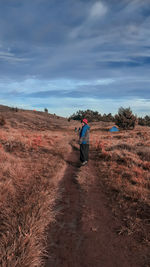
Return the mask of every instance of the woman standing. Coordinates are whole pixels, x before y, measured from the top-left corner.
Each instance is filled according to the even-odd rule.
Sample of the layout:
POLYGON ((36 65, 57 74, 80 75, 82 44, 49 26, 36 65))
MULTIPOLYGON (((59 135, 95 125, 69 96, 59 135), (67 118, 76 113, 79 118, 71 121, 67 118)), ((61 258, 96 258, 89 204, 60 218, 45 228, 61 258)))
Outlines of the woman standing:
POLYGON ((87 119, 83 119, 82 122, 82 128, 80 132, 80 137, 79 141, 80 145, 80 160, 82 164, 83 165, 87 164, 88 160, 89 148, 89 135, 90 127, 89 127, 87 119))

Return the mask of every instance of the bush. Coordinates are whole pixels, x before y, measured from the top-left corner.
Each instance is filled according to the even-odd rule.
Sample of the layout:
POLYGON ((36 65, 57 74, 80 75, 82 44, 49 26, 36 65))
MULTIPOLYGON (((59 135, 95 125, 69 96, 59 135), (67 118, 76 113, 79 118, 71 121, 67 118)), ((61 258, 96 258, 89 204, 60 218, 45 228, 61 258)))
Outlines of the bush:
POLYGON ((4 126, 6 123, 5 119, 1 114, 0 116, 0 126, 4 126))
POLYGON ((83 117, 84 118, 88 119, 89 122, 104 121, 108 122, 113 121, 114 121, 114 118, 111 113, 107 114, 105 114, 101 115, 98 111, 93 111, 88 109, 84 111, 82 110, 77 111, 77 112, 70 116, 70 119, 81 121, 82 121, 83 117))
POLYGON ((138 124, 142 126, 146 126, 146 123, 145 119, 140 117, 139 119, 138 117, 138 124))
POLYGON ((129 129, 134 129, 135 125, 137 121, 137 117, 134 115, 133 114, 131 108, 130 110, 130 106, 129 108, 125 108, 121 107, 120 109, 119 107, 118 113, 119 114, 115 115, 115 122, 118 127, 124 129, 124 130, 129 129))
POLYGON ((142 126, 150 126, 150 116, 146 115, 144 118, 140 118, 142 117, 138 118, 138 124, 142 126))
POLYGON ((15 107, 11 107, 11 110, 17 112, 18 112, 18 108, 17 107, 13 108, 15 107))
POLYGON ((43 110, 47 113, 48 113, 48 109, 46 108, 43 110))

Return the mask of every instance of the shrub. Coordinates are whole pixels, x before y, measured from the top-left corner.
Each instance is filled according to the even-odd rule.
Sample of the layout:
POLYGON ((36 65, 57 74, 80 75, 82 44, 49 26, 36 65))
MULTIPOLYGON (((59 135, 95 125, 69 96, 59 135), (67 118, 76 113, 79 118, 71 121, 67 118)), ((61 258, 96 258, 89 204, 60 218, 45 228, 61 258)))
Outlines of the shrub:
POLYGON ((146 115, 144 118, 140 118, 142 117, 138 118, 138 124, 142 126, 150 126, 150 116, 146 115))
POLYGON ((11 110, 17 112, 18 112, 18 108, 17 107, 13 108, 15 107, 11 107, 11 110))
POLYGON ((82 110, 77 111, 77 112, 70 116, 70 119, 82 121, 83 118, 87 118, 89 122, 100 121, 105 121, 107 122, 114 121, 114 118, 111 113, 107 114, 105 114, 101 115, 98 111, 93 111, 88 109, 84 111, 82 110))
POLYGON ((1 114, 0 116, 0 126, 4 126, 6 123, 5 119, 1 114))
POLYGON ((138 117, 138 124, 142 126, 146 126, 146 123, 145 119, 140 117, 139 119, 138 117))
POLYGON ((46 108, 43 110, 47 113, 48 113, 48 109, 46 108))
POLYGON ((135 125, 137 121, 137 117, 134 115, 133 114, 131 108, 130 110, 130 106, 129 108, 125 108, 121 107, 120 109, 119 107, 118 113, 119 114, 115 115, 115 121, 116 125, 125 130, 126 129, 134 129, 135 125))

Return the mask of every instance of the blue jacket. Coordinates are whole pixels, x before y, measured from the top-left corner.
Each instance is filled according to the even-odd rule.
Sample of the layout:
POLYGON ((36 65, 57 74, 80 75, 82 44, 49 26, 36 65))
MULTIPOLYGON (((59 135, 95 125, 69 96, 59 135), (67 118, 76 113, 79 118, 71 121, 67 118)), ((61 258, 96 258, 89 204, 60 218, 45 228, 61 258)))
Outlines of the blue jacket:
POLYGON ((90 128, 86 123, 82 128, 80 132, 80 144, 89 144, 89 134, 90 128))

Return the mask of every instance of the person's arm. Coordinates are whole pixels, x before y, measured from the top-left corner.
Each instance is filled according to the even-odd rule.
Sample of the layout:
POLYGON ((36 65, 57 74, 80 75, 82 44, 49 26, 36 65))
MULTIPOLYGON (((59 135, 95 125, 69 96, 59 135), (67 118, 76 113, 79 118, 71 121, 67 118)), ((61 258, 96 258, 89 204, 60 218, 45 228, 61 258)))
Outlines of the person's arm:
POLYGON ((83 126, 82 130, 81 128, 80 137, 80 143, 81 145, 83 141, 84 141, 86 133, 87 130, 85 126, 83 126))

